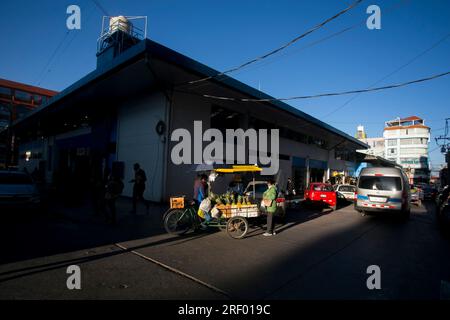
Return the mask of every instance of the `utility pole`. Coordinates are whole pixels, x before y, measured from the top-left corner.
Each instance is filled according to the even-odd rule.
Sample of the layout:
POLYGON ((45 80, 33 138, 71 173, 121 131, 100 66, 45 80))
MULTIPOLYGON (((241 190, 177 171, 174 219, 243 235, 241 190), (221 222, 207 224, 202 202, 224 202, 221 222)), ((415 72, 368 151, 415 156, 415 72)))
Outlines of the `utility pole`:
POLYGON ((446 121, 444 134, 437 137, 435 137, 436 144, 441 148, 441 154, 442 152, 445 156, 445 160, 447 164, 447 171, 446 182, 448 185, 450 176, 449 171, 450 165, 450 158, 449 154, 450 148, 449 124, 450 118, 446 118, 445 121, 446 121))

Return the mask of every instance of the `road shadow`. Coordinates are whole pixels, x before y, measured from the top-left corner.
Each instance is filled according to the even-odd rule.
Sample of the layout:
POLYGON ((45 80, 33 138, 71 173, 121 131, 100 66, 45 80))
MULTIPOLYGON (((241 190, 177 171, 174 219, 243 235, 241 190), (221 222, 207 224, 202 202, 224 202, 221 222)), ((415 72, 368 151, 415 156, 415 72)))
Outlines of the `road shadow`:
MULTIPOLYGON (((298 234, 298 244, 293 244, 295 234, 289 237, 291 250, 285 254, 277 255, 276 246, 282 243, 283 237, 278 241, 270 242, 267 248, 271 248, 274 259, 266 262, 263 268, 246 273, 245 281, 241 278, 242 282, 218 282, 217 285, 244 299, 346 299, 432 299, 439 298, 439 289, 436 285, 443 279, 450 279, 450 257, 448 253, 449 246, 430 223, 423 223, 416 220, 416 215, 431 214, 429 210, 425 213, 414 211, 410 220, 405 222, 390 215, 360 216, 355 210, 353 219, 349 217, 353 212, 347 209, 345 213, 345 222, 338 224, 340 211, 331 219, 324 219, 319 228, 326 231, 319 234, 307 226, 298 234), (379 265, 383 272, 384 290, 378 292, 366 289, 367 267, 373 264, 379 265), (310 241, 306 232, 311 235, 310 241)), ((299 224, 306 219, 299 216, 308 214, 304 212, 291 219, 293 223, 299 224)), ((267 255, 272 255, 268 250, 267 255)))
POLYGON ((2 251, 0 258, 0 265, 15 262, 81 250, 121 242, 157 236, 166 233, 163 226, 162 217, 167 208, 165 204, 152 204, 148 216, 142 208, 137 215, 129 214, 131 206, 131 198, 121 198, 117 205, 118 217, 117 225, 108 224, 103 215, 95 215, 94 211, 89 202, 77 207, 73 206, 67 207, 56 201, 45 213, 29 212, 8 212, 0 225, 0 242, 9 244, 2 251))
MULTIPOLYGON (((299 206, 291 207, 286 210, 286 216, 283 220, 279 217, 275 217, 274 221, 275 225, 275 233, 281 233, 296 226, 301 224, 321 217, 333 213, 334 211, 327 207, 319 206, 313 206, 309 207, 305 205, 301 205, 299 206)), ((259 236, 266 232, 266 217, 262 217, 256 222, 250 225, 250 229, 245 238, 249 238, 259 236)), ((343 202, 338 204, 337 210, 353 205, 348 202, 343 202)))

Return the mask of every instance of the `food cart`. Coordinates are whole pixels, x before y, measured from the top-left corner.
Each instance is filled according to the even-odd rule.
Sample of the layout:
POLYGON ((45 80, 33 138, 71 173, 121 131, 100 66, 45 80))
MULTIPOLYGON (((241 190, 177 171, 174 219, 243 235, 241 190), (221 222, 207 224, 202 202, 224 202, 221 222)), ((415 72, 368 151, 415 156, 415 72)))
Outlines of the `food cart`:
MULTIPOLYGON (((231 193, 227 193, 222 195, 216 195, 209 191, 208 197, 208 200, 201 204, 199 208, 195 206, 193 200, 188 203, 185 196, 170 197, 170 208, 164 215, 164 225, 167 232, 171 234, 182 235, 186 233, 190 230, 196 230, 205 225, 201 220, 206 214, 210 214, 212 219, 206 224, 208 228, 218 228, 226 231, 229 236, 235 239, 243 239, 249 230, 249 219, 254 219, 259 217, 263 214, 262 210, 256 200, 244 195, 237 196, 231 193), (208 202, 210 203, 208 208, 208 202)), ((209 185, 210 190, 216 178, 228 174, 251 173, 253 178, 253 183, 255 180, 255 174, 260 173, 263 169, 255 165, 234 165, 230 167, 223 166, 211 170, 209 185)))

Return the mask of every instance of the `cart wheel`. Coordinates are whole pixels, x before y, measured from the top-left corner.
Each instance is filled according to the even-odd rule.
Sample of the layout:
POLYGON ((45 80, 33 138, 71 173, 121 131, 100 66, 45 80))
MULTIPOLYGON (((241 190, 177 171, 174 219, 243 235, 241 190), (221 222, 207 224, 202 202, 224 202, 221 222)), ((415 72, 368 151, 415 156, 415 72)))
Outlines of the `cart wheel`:
POLYGON ((190 217, 188 213, 183 210, 177 209, 169 211, 165 214, 164 221, 164 226, 167 233, 175 235, 182 235, 186 233, 192 226, 192 222, 190 217))
POLYGON ((248 222, 246 218, 238 216, 229 219, 227 223, 226 230, 228 235, 234 239, 242 239, 246 234, 248 230, 248 222))

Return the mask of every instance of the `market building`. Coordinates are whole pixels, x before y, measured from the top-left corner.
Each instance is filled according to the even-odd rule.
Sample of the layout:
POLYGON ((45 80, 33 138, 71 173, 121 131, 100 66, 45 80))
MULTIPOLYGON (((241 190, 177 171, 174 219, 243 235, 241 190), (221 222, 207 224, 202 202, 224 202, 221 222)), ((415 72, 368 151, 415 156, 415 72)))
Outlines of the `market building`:
MULTIPOLYGON (((352 176, 358 165, 357 150, 366 149, 366 144, 339 130, 289 105, 276 100, 243 102, 234 100, 214 99, 209 96, 260 99, 273 99, 268 95, 225 75, 216 76, 219 72, 190 58, 148 39, 141 37, 128 28, 111 28, 108 35, 101 37, 95 70, 64 90, 38 109, 14 123, 13 130, 19 145, 19 166, 32 170, 39 161, 45 163, 45 178, 48 183, 66 184, 75 179, 78 186, 89 185, 92 177, 101 175, 107 168, 122 172, 125 184, 124 196, 132 196, 132 184, 126 183, 133 178, 133 164, 137 162, 146 171, 148 180, 145 196, 152 201, 166 201, 170 195, 192 195, 196 164, 174 164, 171 158, 171 151, 177 143, 171 139, 173 131, 179 128, 187 129, 194 135, 194 121, 202 121, 203 130, 215 128, 223 132, 227 129, 279 129, 279 170, 276 176, 283 189, 288 177, 292 177, 298 190, 302 190, 309 181, 325 181, 337 175, 352 176), (25 155, 39 154, 38 162, 27 161, 25 155), (210 78, 199 83, 189 83, 206 77, 210 78)), ((246 146, 247 154, 254 146, 246 146)))

